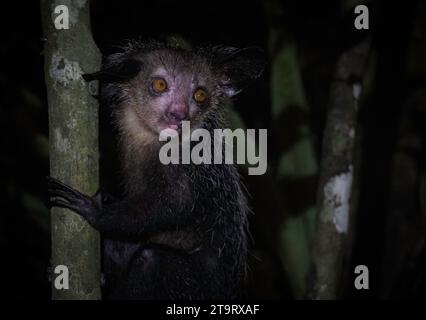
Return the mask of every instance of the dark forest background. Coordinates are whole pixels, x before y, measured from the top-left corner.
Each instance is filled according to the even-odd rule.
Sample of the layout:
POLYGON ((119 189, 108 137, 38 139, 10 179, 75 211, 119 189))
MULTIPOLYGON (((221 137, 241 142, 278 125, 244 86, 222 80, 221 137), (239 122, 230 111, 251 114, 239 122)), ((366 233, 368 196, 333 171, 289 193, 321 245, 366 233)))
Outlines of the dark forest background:
MULTIPOLYGON (((300 278, 307 265, 312 229, 312 218, 315 212, 322 141, 331 84, 339 56, 369 36, 373 41, 364 79, 357 127, 358 131, 355 156, 357 168, 354 228, 346 266, 347 271, 341 287, 341 297, 354 299, 399 298, 421 298, 426 294, 426 178, 425 174, 426 132, 426 1, 401 2, 397 5, 385 0, 365 2, 370 10, 370 30, 356 30, 353 25, 355 16, 353 8, 359 1, 293 1, 123 1, 96 1, 92 3, 92 31, 96 42, 103 54, 113 53, 124 39, 182 39, 193 45, 213 43, 240 47, 256 45, 262 47, 269 56, 268 66, 262 78, 235 99, 233 121, 248 128, 268 128, 268 175, 260 177, 246 176, 245 182, 250 193, 250 205, 254 213, 250 218, 253 245, 248 296, 253 298, 286 299, 300 298, 300 278), (354 268, 358 264, 368 265, 370 272, 370 290, 357 291, 353 288, 354 268)), ((0 52, 0 164, 0 246, 1 252, 0 275, 1 293, 9 298, 50 299, 50 285, 47 279, 50 253, 49 222, 45 177, 48 173, 48 113, 43 68, 41 18, 38 0, 24 3, 16 2, 2 9, 0 52)), ((105 114, 101 112, 101 171, 103 183, 114 189, 116 161, 114 142, 105 114)))

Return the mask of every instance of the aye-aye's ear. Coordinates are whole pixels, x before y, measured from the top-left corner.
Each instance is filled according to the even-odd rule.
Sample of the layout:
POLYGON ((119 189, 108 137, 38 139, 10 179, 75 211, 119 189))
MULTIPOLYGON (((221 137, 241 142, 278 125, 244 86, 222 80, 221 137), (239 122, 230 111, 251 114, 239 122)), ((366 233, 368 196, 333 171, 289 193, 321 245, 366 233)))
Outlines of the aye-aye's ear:
POLYGON ((99 71, 94 73, 86 74, 82 75, 83 79, 87 81, 99 80, 105 83, 119 83, 123 82, 128 81, 137 75, 140 71, 142 65, 141 61, 129 58, 119 62, 107 64, 99 71))
POLYGON ((264 52, 261 48, 256 47, 252 47, 240 49, 231 47, 216 47, 213 49, 214 59, 213 64, 219 77, 220 85, 224 88, 227 95, 231 97, 239 93, 252 81, 261 76, 265 66, 266 60, 264 52))

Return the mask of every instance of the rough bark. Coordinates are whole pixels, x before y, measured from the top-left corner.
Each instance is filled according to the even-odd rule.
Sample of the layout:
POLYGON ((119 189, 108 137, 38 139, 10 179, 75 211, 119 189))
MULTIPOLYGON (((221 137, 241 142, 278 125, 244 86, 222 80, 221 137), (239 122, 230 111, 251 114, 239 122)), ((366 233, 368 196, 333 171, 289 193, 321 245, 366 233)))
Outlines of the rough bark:
MULTIPOLYGON (((96 101, 91 95, 97 90, 83 81, 81 74, 98 70, 101 62, 101 56, 91 36, 90 23, 90 2, 83 0, 41 0, 41 10, 44 38, 45 78, 48 95, 50 160, 50 175, 79 190, 84 193, 93 194, 98 188, 99 181, 98 124, 98 106, 96 101), (66 5, 69 10, 69 29, 57 30, 54 25, 55 16, 54 9, 57 5, 66 5)), ((80 217, 71 211, 54 207, 51 211, 52 271, 58 265, 66 265, 69 270, 69 289, 57 290, 52 284, 52 299, 100 299, 100 235, 80 217)))
POLYGON ((324 134, 318 195, 318 215, 313 242, 311 271, 308 283, 308 298, 315 299, 338 299, 340 279, 342 273, 343 257, 351 220, 350 213, 352 189, 354 170, 354 151, 356 132, 356 126, 358 114, 358 101, 361 91, 362 76, 365 69, 371 41, 366 40, 343 54, 338 61, 331 89, 324 134))

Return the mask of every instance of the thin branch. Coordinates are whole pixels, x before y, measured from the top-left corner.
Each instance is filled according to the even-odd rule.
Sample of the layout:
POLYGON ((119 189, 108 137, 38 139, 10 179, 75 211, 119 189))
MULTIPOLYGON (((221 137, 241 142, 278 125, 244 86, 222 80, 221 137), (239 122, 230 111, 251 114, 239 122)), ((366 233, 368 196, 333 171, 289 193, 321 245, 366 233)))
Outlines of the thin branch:
MULTIPOLYGON (((44 38, 45 78, 48 96, 49 116, 50 175, 85 193, 93 194, 98 188, 99 181, 98 124, 98 106, 91 94, 89 86, 81 77, 81 73, 97 71, 100 66, 101 56, 92 38, 90 28, 90 1, 67 1, 41 0, 41 9, 44 38), (55 29, 54 20, 59 15, 54 13, 55 7, 65 4, 69 12, 69 29, 55 29)), ((52 285, 52 299, 100 299, 100 245, 99 234, 74 212, 54 207, 51 211, 52 269, 59 265, 65 265, 69 271, 69 289, 58 290, 52 285)), ((54 278, 59 275, 53 274, 52 284, 55 284, 54 278)))
POLYGON ((330 99, 328 107, 326 123, 324 134, 318 197, 318 208, 319 212, 313 241, 312 262, 310 274, 308 281, 308 298, 315 299, 337 299, 338 295, 344 252, 346 248, 346 242, 351 220, 350 215, 352 189, 354 172, 354 150, 356 134, 356 126, 358 115, 358 103, 361 92, 362 76, 365 69, 370 47, 370 40, 368 39, 343 54, 338 61, 334 80, 331 86, 330 99))

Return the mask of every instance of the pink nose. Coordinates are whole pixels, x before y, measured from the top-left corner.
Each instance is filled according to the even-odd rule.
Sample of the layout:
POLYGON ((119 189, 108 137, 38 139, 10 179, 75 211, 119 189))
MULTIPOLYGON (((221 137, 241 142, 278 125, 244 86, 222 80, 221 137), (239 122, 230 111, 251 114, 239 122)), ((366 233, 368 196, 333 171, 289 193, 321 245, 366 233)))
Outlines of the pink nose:
POLYGON ((169 120, 179 122, 187 119, 188 115, 187 112, 178 110, 174 110, 176 111, 171 111, 167 113, 167 117, 169 120))

